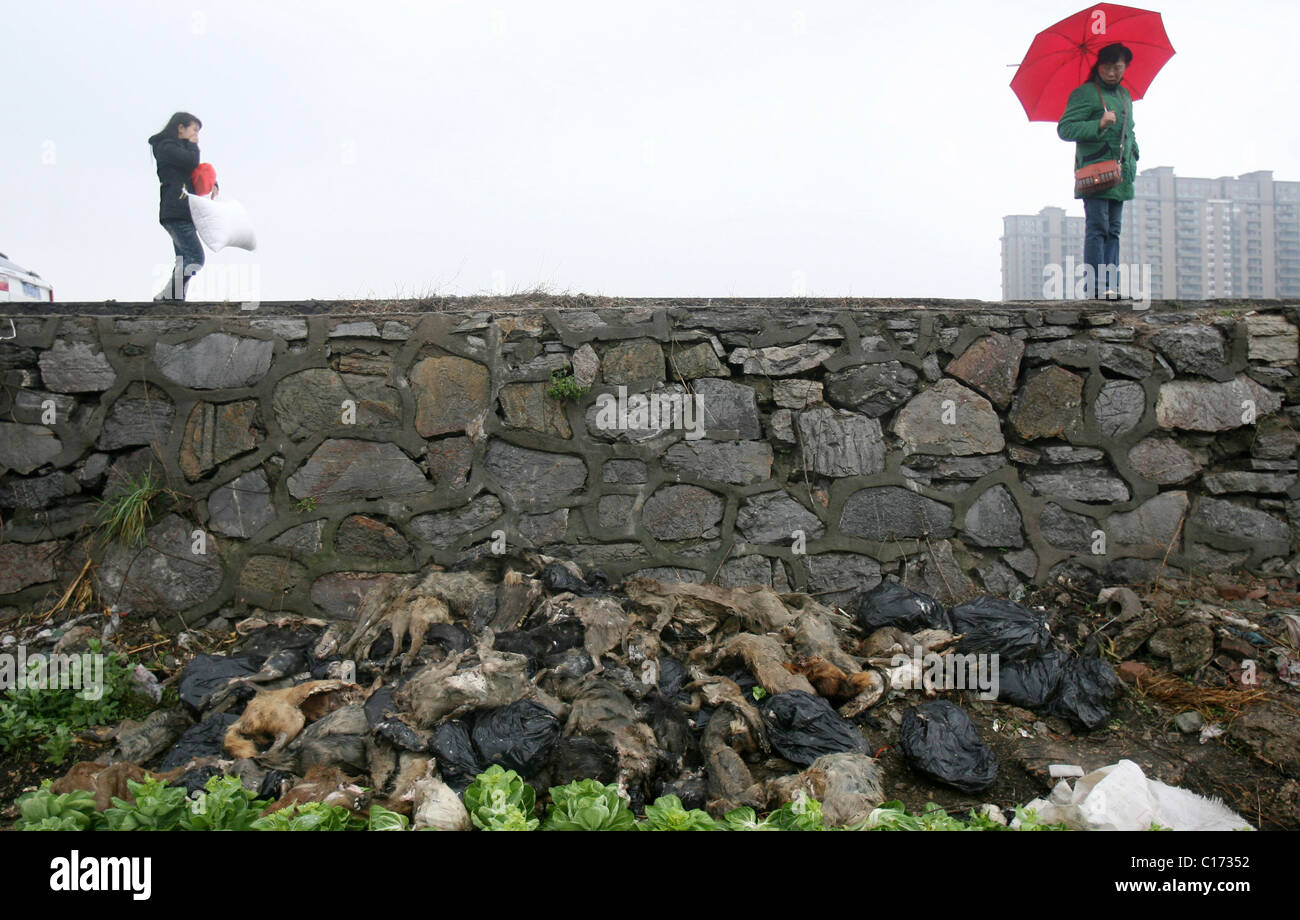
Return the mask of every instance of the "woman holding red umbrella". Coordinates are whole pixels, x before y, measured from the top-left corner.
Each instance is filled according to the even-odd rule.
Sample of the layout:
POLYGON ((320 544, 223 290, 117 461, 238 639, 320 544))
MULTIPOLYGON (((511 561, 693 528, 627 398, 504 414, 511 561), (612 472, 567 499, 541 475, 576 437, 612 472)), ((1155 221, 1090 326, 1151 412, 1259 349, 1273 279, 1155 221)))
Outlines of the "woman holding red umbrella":
POLYGON ((1058 134, 1061 139, 1076 142, 1075 168, 1107 160, 1119 160, 1121 176, 1119 183, 1104 191, 1091 194, 1076 191, 1076 197, 1084 200, 1085 222, 1084 261, 1093 268, 1093 296, 1118 299, 1118 264, 1123 202, 1133 199, 1138 145, 1133 133, 1132 96, 1122 82, 1125 71, 1133 59, 1133 52, 1121 43, 1113 43, 1101 48, 1087 81, 1073 90, 1058 123, 1058 134))

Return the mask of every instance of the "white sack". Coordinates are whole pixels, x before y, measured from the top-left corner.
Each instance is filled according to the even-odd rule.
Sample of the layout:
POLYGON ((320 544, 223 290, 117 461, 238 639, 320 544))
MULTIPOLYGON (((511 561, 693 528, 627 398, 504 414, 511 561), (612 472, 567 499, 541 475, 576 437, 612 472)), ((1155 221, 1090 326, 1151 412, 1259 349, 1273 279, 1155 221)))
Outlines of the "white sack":
POLYGON ((214 200, 209 197, 190 194, 186 196, 188 200, 192 219, 199 237, 209 250, 216 252, 228 246, 253 251, 257 246, 251 222, 245 209, 238 201, 223 199, 214 200))
POLYGON ((1217 799, 1206 798, 1184 789, 1146 778, 1140 767, 1132 761, 1123 760, 1101 768, 1079 779, 1072 789, 1066 779, 1058 783, 1047 800, 1037 798, 1025 807, 1036 809, 1040 822, 1061 823, 1078 830, 1146 830, 1154 824, 1174 830, 1227 830, 1254 829, 1248 823, 1217 799))

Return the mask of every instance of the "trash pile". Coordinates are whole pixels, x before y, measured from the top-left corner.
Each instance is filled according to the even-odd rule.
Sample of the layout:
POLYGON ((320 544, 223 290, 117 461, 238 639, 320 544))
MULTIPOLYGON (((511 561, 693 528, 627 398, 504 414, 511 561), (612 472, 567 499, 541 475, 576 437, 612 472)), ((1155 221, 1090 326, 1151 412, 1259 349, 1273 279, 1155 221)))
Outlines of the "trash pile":
MULTIPOLYGON (((1062 717, 1084 729, 1093 729, 1109 719, 1109 703, 1123 694, 1122 684, 1109 662, 1096 658, 1071 657, 1052 648, 1045 614, 993 596, 983 596, 947 609, 932 598, 893 582, 884 581, 862 596, 858 613, 859 626, 873 630, 865 645, 878 651, 892 639, 886 651, 914 653, 912 660, 887 671, 891 687, 909 686, 923 680, 919 653, 948 648, 951 663, 965 664, 966 688, 976 685, 983 669, 997 668, 996 680, 980 684, 991 696, 1012 704, 1062 717), (905 632, 916 629, 909 646, 905 632)), ((906 711, 901 725, 900 746, 907 763, 918 773, 966 792, 988 789, 997 779, 997 759, 993 751, 981 740, 967 713, 949 700, 938 700, 906 711)), ((930 667, 931 673, 947 673, 947 668, 930 667)))
MULTIPOLYGON (((1249 618, 1240 608, 1223 606, 1205 601, 1180 601, 1179 614, 1164 619, 1145 615, 1142 602, 1130 588, 1112 587, 1101 590, 1097 601, 1105 607, 1110 644, 1118 658, 1131 658, 1143 649, 1156 659, 1167 660, 1174 675, 1196 675, 1211 664, 1210 673, 1222 675, 1209 684, 1248 690, 1276 683, 1293 688, 1300 687, 1300 613, 1295 612, 1300 596, 1278 592, 1272 600, 1292 605, 1249 618)), ((1228 602, 1263 598, 1267 590, 1261 586, 1248 593, 1231 585, 1219 585, 1218 589, 1228 602)))
POLYGON ((667 805, 720 818, 742 808, 761 814, 815 799, 827 826, 861 825, 886 798, 876 758, 888 737, 873 711, 885 698, 908 703, 895 737, 906 764, 920 776, 974 794, 996 782, 999 762, 961 705, 961 690, 1059 716, 1086 730, 1104 722, 1123 687, 1109 663, 1053 650, 1044 612, 988 596, 948 608, 889 579, 862 595, 855 617, 804 594, 781 594, 769 587, 727 587, 632 578, 610 591, 602 575, 544 555, 526 554, 478 563, 478 568, 388 577, 361 600, 353 623, 263 614, 234 624, 238 640, 228 654, 198 654, 185 664, 177 685, 181 707, 156 710, 98 763, 79 763, 51 787, 54 793, 86 792, 103 808, 149 774, 194 794, 216 778, 234 776, 273 811, 312 802, 337 803, 358 814, 374 807, 408 817, 413 828, 470 829, 465 792, 490 766, 516 772, 531 788, 527 808, 545 805, 546 790, 586 781, 612 785, 637 816, 667 805))

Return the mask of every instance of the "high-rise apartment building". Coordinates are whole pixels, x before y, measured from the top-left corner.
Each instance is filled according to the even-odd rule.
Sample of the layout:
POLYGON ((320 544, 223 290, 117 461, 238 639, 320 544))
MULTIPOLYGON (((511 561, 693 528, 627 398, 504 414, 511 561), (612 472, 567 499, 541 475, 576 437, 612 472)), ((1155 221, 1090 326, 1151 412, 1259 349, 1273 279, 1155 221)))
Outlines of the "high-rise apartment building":
POLYGON ((1060 207, 1045 207, 1036 215, 1014 215, 1004 217, 1004 234, 1002 238, 1002 288, 1004 300, 1034 300, 1043 298, 1044 268, 1049 265, 1064 265, 1067 256, 1072 255, 1076 262, 1082 262, 1084 218, 1070 217, 1060 207))
MULTIPOLYGON (((1171 166, 1143 170, 1135 181, 1135 198, 1124 205, 1120 246, 1120 263, 1150 267, 1151 298, 1156 299, 1273 298, 1300 297, 1300 182, 1275 181, 1267 170, 1216 179, 1176 177, 1171 166)), ((1060 208, 1044 208, 1038 216, 1005 216, 1002 243, 1003 299, 1042 299, 1042 266, 1063 263, 1066 254, 1082 262, 1083 217, 1066 217, 1060 208), (1070 239, 1062 256, 1056 256, 1057 241, 1063 242, 1070 239)))

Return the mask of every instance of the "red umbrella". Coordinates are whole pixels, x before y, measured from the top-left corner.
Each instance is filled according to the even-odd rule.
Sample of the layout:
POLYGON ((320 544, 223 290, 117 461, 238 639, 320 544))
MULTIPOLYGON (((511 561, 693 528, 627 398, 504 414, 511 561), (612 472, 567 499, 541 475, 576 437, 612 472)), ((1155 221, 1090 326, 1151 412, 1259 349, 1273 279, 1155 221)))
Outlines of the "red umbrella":
POLYGON ((1077 13, 1040 32, 1034 39, 1010 84, 1025 109, 1030 121, 1058 121, 1063 113, 1070 93, 1086 81, 1100 49, 1112 43, 1122 43, 1133 52, 1133 59, 1123 74, 1122 82, 1134 100, 1141 99, 1156 75, 1174 53, 1158 12, 1101 2, 1077 13))

